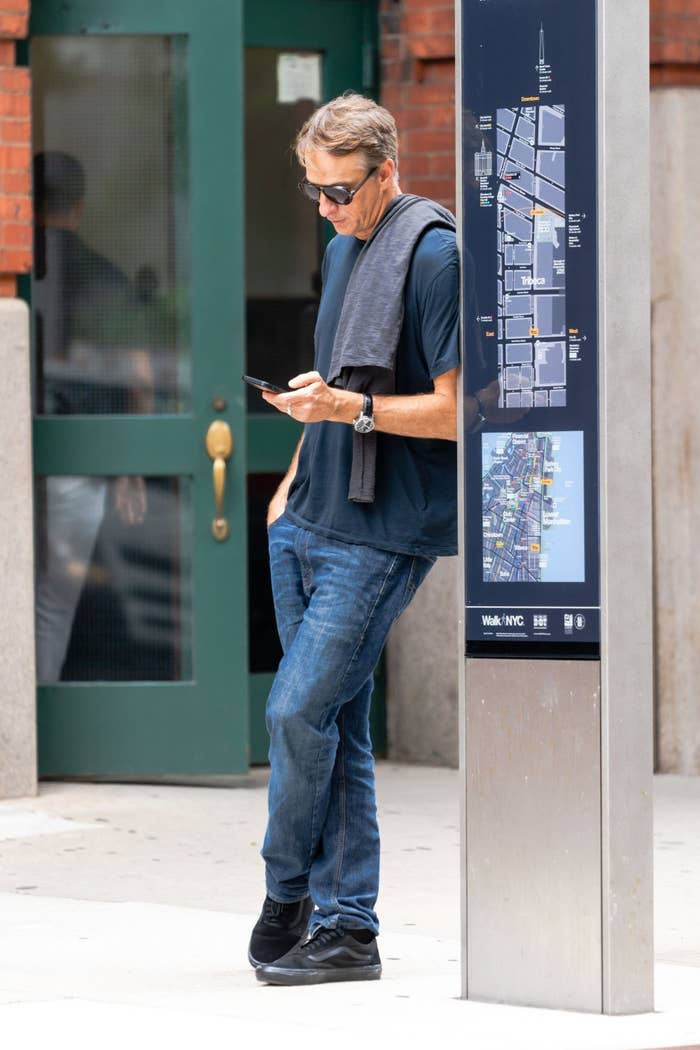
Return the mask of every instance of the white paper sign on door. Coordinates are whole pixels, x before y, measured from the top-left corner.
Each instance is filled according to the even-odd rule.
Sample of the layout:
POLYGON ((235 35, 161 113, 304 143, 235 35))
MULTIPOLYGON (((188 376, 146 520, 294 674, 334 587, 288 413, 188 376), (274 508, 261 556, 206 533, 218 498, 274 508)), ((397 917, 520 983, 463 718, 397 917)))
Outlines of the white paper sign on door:
POLYGON ((277 102, 282 103, 293 103, 302 99, 306 99, 316 102, 321 102, 321 56, 316 54, 279 53, 277 61, 277 102))

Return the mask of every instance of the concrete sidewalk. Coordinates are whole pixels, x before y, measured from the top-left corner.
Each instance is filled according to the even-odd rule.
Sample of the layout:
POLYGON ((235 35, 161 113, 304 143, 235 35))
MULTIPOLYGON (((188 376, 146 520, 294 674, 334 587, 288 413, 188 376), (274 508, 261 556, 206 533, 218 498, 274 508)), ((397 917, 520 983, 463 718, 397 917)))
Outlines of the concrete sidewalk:
POLYGON ((379 763, 378 788, 383 841, 380 944, 385 976, 378 982, 287 989, 259 985, 246 961, 247 940, 262 899, 262 864, 258 853, 265 820, 265 773, 257 772, 226 787, 44 783, 39 798, 0 803, 0 1030, 3 1046, 17 1050, 130 1046, 184 1048, 198 1043, 214 1050, 242 1039, 261 1047, 428 1045, 468 1046, 472 1049, 634 1050, 700 1044, 700 779, 656 778, 656 875, 657 1013, 640 1017, 612 1018, 459 1001, 458 886, 458 779, 455 771, 379 763))

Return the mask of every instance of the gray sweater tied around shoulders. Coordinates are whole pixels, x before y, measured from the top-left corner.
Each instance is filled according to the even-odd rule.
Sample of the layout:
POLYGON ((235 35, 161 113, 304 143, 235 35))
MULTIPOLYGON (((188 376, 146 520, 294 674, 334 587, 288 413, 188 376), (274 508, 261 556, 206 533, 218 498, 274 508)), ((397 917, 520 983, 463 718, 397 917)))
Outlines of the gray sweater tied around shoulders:
MULTIPOLYGON (((456 230, 455 218, 449 210, 426 198, 403 193, 393 200, 358 255, 347 285, 333 347, 328 381, 330 385, 358 392, 374 394, 392 394, 395 390, 396 354, 404 317, 404 288, 415 248, 423 235, 431 228, 439 227, 456 230)), ((362 434, 355 432, 353 436, 353 454, 348 500, 361 503, 373 503, 375 496, 377 432, 362 434)))

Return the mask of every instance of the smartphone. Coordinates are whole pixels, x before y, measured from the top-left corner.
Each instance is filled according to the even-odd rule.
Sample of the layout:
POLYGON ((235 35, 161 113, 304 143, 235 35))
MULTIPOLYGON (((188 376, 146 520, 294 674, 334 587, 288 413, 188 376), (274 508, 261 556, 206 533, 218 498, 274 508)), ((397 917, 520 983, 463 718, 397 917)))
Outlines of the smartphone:
POLYGON ((255 378, 247 375, 243 375, 242 378, 248 384, 258 389, 274 393, 279 393, 288 392, 290 391, 261 379, 255 378))

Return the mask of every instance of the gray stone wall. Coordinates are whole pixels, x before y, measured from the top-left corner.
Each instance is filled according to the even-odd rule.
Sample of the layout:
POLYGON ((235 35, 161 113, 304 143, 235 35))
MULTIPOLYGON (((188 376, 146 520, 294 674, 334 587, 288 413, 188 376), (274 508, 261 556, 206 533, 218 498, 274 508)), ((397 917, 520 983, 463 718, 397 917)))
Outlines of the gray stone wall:
POLYGON ((457 558, 444 558, 438 560, 407 610, 392 631, 387 647, 387 728, 389 757, 396 760, 455 767, 459 765, 457 704, 458 696, 458 582, 459 562, 457 558))
POLYGON ((697 187, 700 164, 700 88, 659 88, 651 93, 652 377, 653 405, 654 569, 655 588, 657 765, 660 772, 700 775, 700 194, 697 187))
POLYGON ((0 653, 0 799, 35 794, 37 782, 36 761, 33 544, 33 522, 28 312, 25 304, 16 299, 0 300, 0 363, 2 379, 2 407, 0 411, 0 653))

